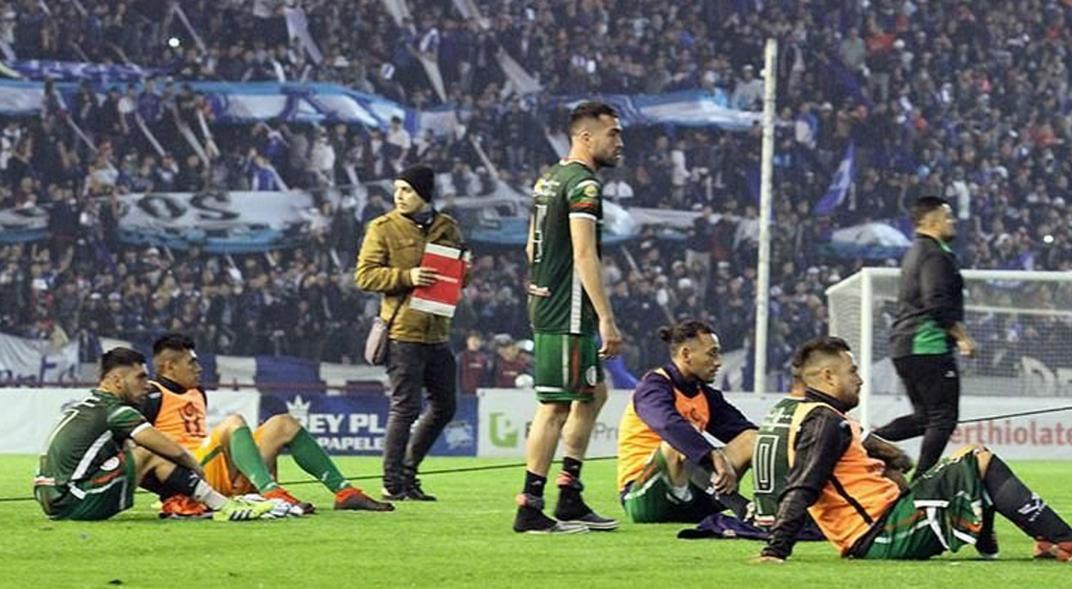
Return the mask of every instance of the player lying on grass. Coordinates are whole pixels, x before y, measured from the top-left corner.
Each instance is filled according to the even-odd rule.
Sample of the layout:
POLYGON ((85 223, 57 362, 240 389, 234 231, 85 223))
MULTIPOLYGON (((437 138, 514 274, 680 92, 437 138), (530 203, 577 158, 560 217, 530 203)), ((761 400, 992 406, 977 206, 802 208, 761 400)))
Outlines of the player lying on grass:
POLYGON ((274 508, 272 502, 227 498, 210 487, 203 478, 202 468, 190 453, 152 427, 132 405, 139 403, 149 390, 144 355, 128 348, 115 348, 102 355, 100 364, 101 378, 97 388, 86 398, 66 411, 49 436, 45 453, 41 455, 39 468, 34 480, 34 496, 50 519, 93 520, 107 519, 133 506, 134 489, 147 477, 160 481, 157 485, 195 498, 215 510, 214 519, 220 521, 257 519, 274 508))
MULTIPOLYGON (((231 496, 256 492, 268 499, 278 499, 299 507, 293 514, 313 513, 314 507, 293 497, 275 480, 277 457, 287 447, 298 466, 321 482, 335 494, 334 509, 342 510, 392 511, 394 505, 375 500, 348 482, 316 440, 291 415, 276 415, 267 420, 252 433, 242 416, 232 414, 208 433, 206 429, 207 395, 200 387, 201 366, 196 357, 194 341, 183 334, 167 334, 153 343, 153 360, 156 378, 151 384, 154 389, 142 405, 142 411, 154 426, 193 454, 204 468, 206 480, 223 494, 231 496)), ((199 516, 205 508, 185 495, 165 495, 162 516, 199 516)))
POLYGON ((699 321, 686 321, 675 326, 660 329, 660 338, 670 345, 671 362, 646 374, 640 382, 620 421, 618 444, 618 487, 626 513, 636 523, 675 522, 697 522, 728 507, 744 519, 747 501, 736 492, 738 479, 750 466, 757 427, 725 400, 722 393, 710 386, 721 365, 719 341, 711 326, 699 321), (711 441, 716 438, 727 445, 718 449, 711 441))
POLYGON ((774 407, 758 433, 755 451, 756 505, 758 516, 769 516, 772 508, 776 510, 769 543, 762 550, 759 561, 782 562, 791 555, 794 539, 808 512, 842 556, 875 559, 924 559, 972 543, 984 558, 995 558, 999 552, 994 529, 994 512, 1000 513, 1036 541, 1034 557, 1068 561, 1072 556, 1072 530, 1039 496, 1026 487, 1000 458, 981 446, 969 446, 942 461, 903 489, 893 480, 882 475, 887 465, 866 453, 859 424, 844 415, 858 404, 861 380, 848 345, 841 338, 823 337, 806 342, 799 354, 800 375, 806 387, 803 398, 786 397, 774 407))

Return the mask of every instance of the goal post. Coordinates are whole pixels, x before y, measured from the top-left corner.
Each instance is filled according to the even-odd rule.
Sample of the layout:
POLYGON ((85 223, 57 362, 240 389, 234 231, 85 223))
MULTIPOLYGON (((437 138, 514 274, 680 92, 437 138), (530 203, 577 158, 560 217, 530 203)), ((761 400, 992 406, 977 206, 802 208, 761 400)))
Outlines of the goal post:
MULTIPOLYGON (((960 358, 962 394, 999 397, 1039 397, 1072 396, 1072 272, 993 270, 962 270, 965 286, 965 323, 969 334, 978 344, 974 358, 960 358)), ((826 289, 830 334, 844 338, 854 351, 863 383, 857 412, 860 422, 867 427, 873 426, 871 406, 874 396, 899 394, 903 390, 892 365, 889 337, 896 310, 900 273, 898 268, 865 268, 826 289)))

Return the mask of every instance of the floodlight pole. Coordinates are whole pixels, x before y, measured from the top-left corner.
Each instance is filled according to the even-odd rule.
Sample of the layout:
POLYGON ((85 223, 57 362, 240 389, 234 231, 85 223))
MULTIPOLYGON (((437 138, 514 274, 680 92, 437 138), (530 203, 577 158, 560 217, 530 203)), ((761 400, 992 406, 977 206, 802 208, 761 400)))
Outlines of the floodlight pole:
POLYGON ((772 215, 772 187, 776 85, 776 71, 777 41, 773 38, 766 40, 765 53, 764 76, 765 87, 762 132, 758 250, 756 292, 756 318, 754 340, 755 351, 753 388, 754 392, 763 393, 768 392, 766 379, 767 371, 767 354, 770 276, 770 227, 772 215))

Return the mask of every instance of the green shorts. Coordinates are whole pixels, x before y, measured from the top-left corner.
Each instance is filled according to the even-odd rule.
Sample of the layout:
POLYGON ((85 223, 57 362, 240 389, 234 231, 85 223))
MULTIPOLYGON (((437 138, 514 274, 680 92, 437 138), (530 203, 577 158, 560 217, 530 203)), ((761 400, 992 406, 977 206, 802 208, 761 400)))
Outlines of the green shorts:
POLYGON ((593 400, 593 388, 604 380, 595 337, 588 335, 534 333, 534 348, 535 364, 534 385, 539 401, 544 403, 553 402, 559 403, 577 401, 588 402, 593 400))
POLYGON ((968 451, 944 459, 911 484, 909 490, 890 509, 884 517, 883 529, 867 549, 864 558, 871 559, 926 559, 946 551, 956 551, 967 544, 974 545, 982 526, 983 510, 992 508, 978 472, 977 459, 974 452, 968 451))
POLYGON ((646 464, 638 479, 627 485, 622 497, 623 508, 634 523, 697 523, 713 512, 710 501, 704 490, 691 482, 687 485, 692 496, 690 500, 683 501, 671 493, 671 487, 666 460, 661 451, 656 449, 646 464))
POLYGON ((35 495, 49 519, 60 520, 105 520, 133 506, 133 494, 136 488, 136 465, 132 452, 126 448, 121 453, 106 460, 93 475, 77 484, 67 487, 54 500, 48 491, 54 488, 39 487, 35 488, 35 495))

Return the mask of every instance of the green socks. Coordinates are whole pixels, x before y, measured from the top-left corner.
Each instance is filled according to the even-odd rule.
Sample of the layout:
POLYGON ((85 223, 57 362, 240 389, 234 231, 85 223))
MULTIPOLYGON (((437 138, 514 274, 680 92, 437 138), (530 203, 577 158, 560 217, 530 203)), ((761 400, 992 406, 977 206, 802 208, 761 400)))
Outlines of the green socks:
POLYGON ((231 459, 239 471, 249 479, 259 492, 263 493, 278 487, 278 483, 274 481, 256 445, 248 426, 244 426, 234 430, 230 437, 229 446, 231 459))
POLYGON ((350 485, 337 468, 324 450, 304 428, 301 427, 289 445, 291 455, 300 468, 320 481, 334 493, 350 485))

